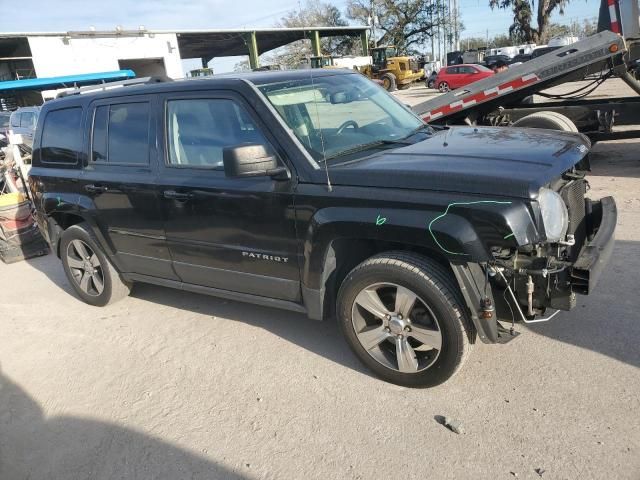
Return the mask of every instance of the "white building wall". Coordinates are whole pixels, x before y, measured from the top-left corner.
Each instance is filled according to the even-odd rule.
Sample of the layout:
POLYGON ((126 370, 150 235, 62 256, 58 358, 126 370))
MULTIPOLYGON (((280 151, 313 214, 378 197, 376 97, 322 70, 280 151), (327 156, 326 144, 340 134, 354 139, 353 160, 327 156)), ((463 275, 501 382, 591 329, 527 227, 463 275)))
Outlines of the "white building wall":
POLYGON ((177 39, 175 34, 147 34, 143 36, 129 36, 102 38, 75 38, 32 36, 28 37, 29 44, 31 49, 34 67, 38 77, 46 77, 111 71, 119 70, 118 60, 142 58, 163 58, 167 74, 171 78, 184 78, 178 47, 177 39))

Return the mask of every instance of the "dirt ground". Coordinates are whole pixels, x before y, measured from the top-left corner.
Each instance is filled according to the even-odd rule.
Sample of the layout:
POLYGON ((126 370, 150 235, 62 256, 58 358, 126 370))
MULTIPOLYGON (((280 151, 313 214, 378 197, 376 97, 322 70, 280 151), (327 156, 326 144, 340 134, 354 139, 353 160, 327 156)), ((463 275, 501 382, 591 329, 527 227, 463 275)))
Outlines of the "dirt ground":
POLYGON ((398 479, 640 479, 640 324, 639 320, 640 246, 640 140, 598 143, 593 157, 592 196, 615 195, 619 206, 618 241, 611 261, 594 295, 580 298, 579 307, 546 323, 520 329, 524 334, 506 346, 477 344, 465 368, 450 382, 430 390, 413 390, 387 384, 371 376, 353 357, 334 324, 310 321, 301 315, 146 285, 137 285, 129 298, 105 309, 87 306, 73 295, 57 258, 52 255, 0 267, 0 480, 39 479, 398 479), (464 434, 453 434, 437 421, 443 415, 462 422, 464 434))

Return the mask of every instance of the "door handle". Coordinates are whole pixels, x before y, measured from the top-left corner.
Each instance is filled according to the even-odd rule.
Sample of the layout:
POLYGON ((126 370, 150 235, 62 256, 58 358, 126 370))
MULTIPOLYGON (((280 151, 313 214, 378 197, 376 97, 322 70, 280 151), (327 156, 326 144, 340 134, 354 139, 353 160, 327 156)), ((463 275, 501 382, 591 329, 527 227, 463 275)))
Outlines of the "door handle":
POLYGON ((109 190, 108 189, 108 188, 104 186, 95 185, 93 184, 89 184, 84 187, 87 192, 92 193, 103 193, 109 190))
POLYGON ((169 199, 182 201, 186 201, 194 198, 194 194, 192 193, 183 193, 177 192, 173 190, 168 190, 163 192, 164 196, 164 198, 169 199))

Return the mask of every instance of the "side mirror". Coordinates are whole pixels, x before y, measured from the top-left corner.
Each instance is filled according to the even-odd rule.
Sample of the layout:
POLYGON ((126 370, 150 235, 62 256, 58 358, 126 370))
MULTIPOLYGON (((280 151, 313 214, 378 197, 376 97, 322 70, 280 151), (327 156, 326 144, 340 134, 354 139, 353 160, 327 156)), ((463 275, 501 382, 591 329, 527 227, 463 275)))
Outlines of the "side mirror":
POLYGON ((230 178, 264 176, 269 176, 279 179, 288 178, 288 171, 283 167, 279 167, 276 156, 271 154, 266 146, 262 144, 242 144, 234 146, 223 148, 223 160, 225 175, 230 178))

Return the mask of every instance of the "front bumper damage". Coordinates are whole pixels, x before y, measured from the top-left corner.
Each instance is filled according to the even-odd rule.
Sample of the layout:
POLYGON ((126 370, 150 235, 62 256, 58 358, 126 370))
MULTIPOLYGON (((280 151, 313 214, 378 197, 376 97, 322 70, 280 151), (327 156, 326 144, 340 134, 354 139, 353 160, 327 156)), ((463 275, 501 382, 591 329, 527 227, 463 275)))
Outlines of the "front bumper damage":
POLYGON ((571 270, 571 283, 573 292, 587 295, 592 292, 611 256, 615 243, 615 230, 617 222, 617 207, 613 197, 604 197, 598 202, 594 202, 592 217, 593 226, 592 230, 595 234, 590 235, 591 240, 587 241, 580 252, 571 270))
MULTIPOLYGON (((591 210, 586 218, 587 225, 585 229, 586 237, 575 260, 556 277, 552 275, 545 277, 548 284, 546 291, 538 288, 537 293, 549 295, 547 304, 550 308, 568 310, 574 307, 576 294, 591 294, 611 256, 615 243, 615 230, 617 222, 617 210, 614 197, 605 197, 598 201, 591 202, 591 210)), ((518 295, 507 291, 517 282, 507 281, 501 270, 493 282, 489 280, 489 274, 497 271, 494 266, 463 262, 451 265, 480 340, 485 343, 506 343, 517 335, 513 328, 506 328, 499 322, 507 322, 532 321, 534 317, 525 317, 526 308, 520 300, 517 305, 508 299, 518 295), (506 281, 500 283, 500 278, 506 281)))

